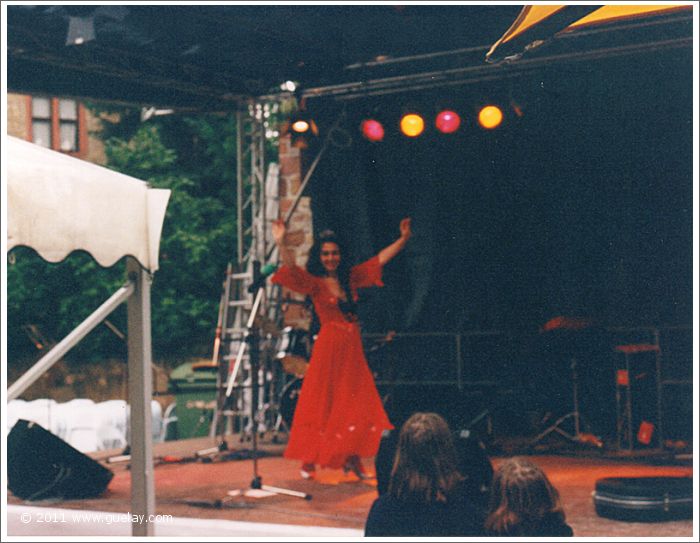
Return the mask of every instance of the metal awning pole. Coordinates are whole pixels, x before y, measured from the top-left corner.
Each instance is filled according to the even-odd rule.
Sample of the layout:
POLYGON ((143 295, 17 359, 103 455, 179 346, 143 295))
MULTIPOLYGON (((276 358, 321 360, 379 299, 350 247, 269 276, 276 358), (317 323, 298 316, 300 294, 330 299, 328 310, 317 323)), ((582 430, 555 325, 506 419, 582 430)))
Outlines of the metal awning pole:
POLYGON ((93 329, 99 324, 134 292, 135 286, 132 282, 128 282, 118 290, 107 300, 43 357, 8 388, 8 401, 15 399, 19 396, 72 348, 78 343, 93 329))
POLYGON ((127 257, 127 273, 129 278, 135 285, 134 293, 127 301, 128 333, 128 381, 130 412, 131 482, 131 512, 141 521, 132 523, 132 536, 153 536, 155 523, 147 521, 155 512, 155 493, 152 444, 152 413, 151 409, 152 391, 152 376, 150 283, 151 279, 149 273, 143 269, 135 259, 127 257))

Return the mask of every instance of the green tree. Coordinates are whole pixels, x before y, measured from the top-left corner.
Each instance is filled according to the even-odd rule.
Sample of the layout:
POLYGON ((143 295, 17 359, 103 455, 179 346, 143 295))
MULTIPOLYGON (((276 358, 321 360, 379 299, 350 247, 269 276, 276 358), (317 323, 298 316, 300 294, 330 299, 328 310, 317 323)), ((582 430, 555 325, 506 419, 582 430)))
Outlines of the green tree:
MULTIPOLYGON (((209 354, 215 330, 223 273, 235 250, 235 199, 236 143, 235 124, 230 116, 211 115, 162 117, 146 123, 134 122, 134 112, 124 112, 121 123, 105 124, 107 167, 148 182, 152 186, 171 190, 160 246, 160 268, 154 276, 152 292, 152 322, 154 359, 209 354)), ((113 292, 124 280, 123 262, 104 270, 85 254, 74 254, 59 264, 47 264, 30 249, 18 248, 11 253, 8 270, 8 351, 11 355, 31 353, 33 349, 22 326, 29 323, 37 324, 45 335, 55 339, 61 339, 113 292)), ((86 359, 126 355, 123 341, 105 327, 98 327, 71 353, 86 359)), ((126 330, 126 311, 121 307, 108 319, 119 328, 126 330)))
MULTIPOLYGON (((7 339, 8 359, 12 361, 40 355, 52 343, 61 339, 111 295, 124 281, 123 266, 116 265, 108 269, 100 267, 88 254, 79 251, 73 253, 62 262, 54 264, 47 263, 32 250, 25 247, 17 247, 11 252, 7 269, 7 339), (41 351, 36 351, 26 332, 27 325, 34 325, 48 343, 41 351)), ((105 327, 99 327, 73 350, 74 355, 90 358, 100 353, 109 353, 113 356, 119 356, 125 353, 121 340, 105 327)), ((109 319, 119 328, 125 326, 125 312, 117 310, 109 319)))
MULTIPOLYGON (((154 350, 164 354, 179 353, 201 354, 207 347, 215 329, 223 272, 233 253, 235 226, 233 208, 224 201, 233 198, 224 194, 224 182, 219 186, 206 171, 199 173, 178 173, 188 170, 180 165, 185 162, 197 163, 190 157, 179 160, 176 151, 165 146, 161 134, 163 128, 153 124, 142 125, 129 141, 112 137, 105 142, 108 166, 128 175, 147 181, 152 187, 167 188, 172 191, 163 228, 160 250, 160 268, 154 277, 152 293, 152 322, 154 350)), ((199 120, 194 120, 186 126, 194 126, 197 134, 211 132, 211 127, 199 120)), ((201 152, 216 155, 216 151, 206 147, 201 152)))

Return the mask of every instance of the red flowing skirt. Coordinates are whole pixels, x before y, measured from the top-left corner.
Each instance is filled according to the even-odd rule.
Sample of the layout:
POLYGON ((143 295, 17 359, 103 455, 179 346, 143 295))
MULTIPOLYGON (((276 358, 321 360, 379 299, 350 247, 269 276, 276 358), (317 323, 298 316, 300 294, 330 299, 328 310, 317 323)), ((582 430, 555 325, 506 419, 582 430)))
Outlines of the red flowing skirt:
POLYGON ((309 366, 303 381, 291 428, 288 445, 284 457, 331 468, 342 468, 348 456, 370 457, 376 455, 383 430, 393 428, 384 409, 364 354, 358 324, 332 321, 323 325, 315 342, 309 366))

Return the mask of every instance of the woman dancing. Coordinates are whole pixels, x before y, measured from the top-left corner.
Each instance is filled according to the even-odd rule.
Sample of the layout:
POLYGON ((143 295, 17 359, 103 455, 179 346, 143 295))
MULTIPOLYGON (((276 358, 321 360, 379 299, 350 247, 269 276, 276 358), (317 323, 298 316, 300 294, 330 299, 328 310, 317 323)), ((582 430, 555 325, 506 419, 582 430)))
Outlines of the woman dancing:
POLYGON ((352 471, 361 479, 368 478, 360 457, 372 457, 377 453, 383 430, 393 428, 384 409, 364 354, 357 314, 358 288, 383 286, 381 268, 401 251, 412 234, 410 217, 400 221, 400 237, 367 261, 352 267, 346 260, 335 233, 326 230, 319 236, 311 250, 306 269, 297 266, 293 255, 285 243, 286 227, 283 220, 273 221, 272 234, 279 250, 282 265, 272 278, 274 282, 299 293, 310 296, 321 325, 301 389, 292 424, 288 444, 284 454, 286 458, 302 460, 301 477, 314 479, 317 466, 352 471))

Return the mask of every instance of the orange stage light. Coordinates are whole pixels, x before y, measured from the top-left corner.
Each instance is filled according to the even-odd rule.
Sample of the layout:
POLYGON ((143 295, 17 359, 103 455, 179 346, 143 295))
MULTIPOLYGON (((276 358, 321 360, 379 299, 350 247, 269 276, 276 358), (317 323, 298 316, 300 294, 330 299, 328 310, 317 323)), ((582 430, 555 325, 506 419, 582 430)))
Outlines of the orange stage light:
POLYGON ((402 116, 400 123, 400 127, 403 134, 409 137, 417 137, 423 132, 425 124, 423 119, 420 115, 413 113, 402 116))
POLYGON ((492 105, 488 105, 481 109, 478 116, 479 124, 484 128, 489 130, 494 129, 500 125, 503 119, 503 113, 499 107, 492 105))

